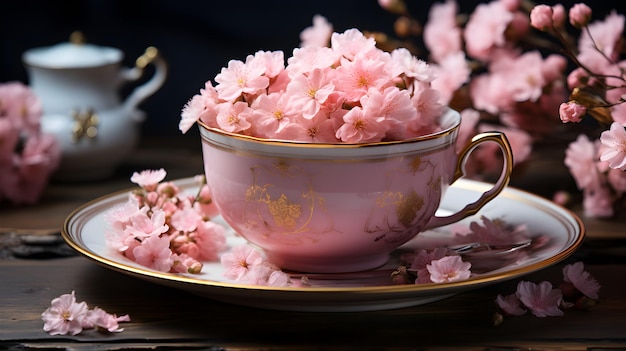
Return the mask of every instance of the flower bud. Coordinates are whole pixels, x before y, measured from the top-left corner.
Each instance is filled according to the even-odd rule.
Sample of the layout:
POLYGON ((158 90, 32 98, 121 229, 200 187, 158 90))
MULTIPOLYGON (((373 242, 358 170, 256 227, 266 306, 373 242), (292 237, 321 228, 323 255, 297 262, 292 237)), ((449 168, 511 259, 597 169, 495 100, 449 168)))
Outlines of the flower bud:
POLYGON ((564 25, 566 17, 565 13, 565 9, 563 5, 561 4, 557 4, 552 7, 553 12, 552 17, 553 26, 556 28, 562 28, 564 25))
POLYGON ((531 25, 535 28, 542 31, 546 31, 553 28, 553 10, 551 6, 545 5, 537 5, 531 10, 530 17, 531 25))
POLYGON ((590 7, 583 3, 578 3, 580 4, 575 4, 571 9, 570 7, 569 16, 570 24, 576 28, 580 28, 584 27, 591 21, 592 11, 590 7))

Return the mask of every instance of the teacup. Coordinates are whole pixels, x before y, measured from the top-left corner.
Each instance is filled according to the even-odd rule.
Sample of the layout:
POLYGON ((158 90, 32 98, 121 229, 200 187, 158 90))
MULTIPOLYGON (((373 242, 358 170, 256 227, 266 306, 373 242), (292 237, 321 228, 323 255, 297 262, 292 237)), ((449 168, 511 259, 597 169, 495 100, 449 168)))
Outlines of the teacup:
POLYGON ((448 110, 440 118, 441 131, 409 140, 360 144, 321 144, 262 139, 229 133, 200 124, 205 172, 212 199, 226 222, 248 241, 263 249, 269 261, 286 270, 321 273, 351 272, 372 269, 384 264, 394 250, 424 230, 453 223, 473 214, 499 194, 508 183, 513 165, 511 148, 505 134, 498 132, 479 133, 457 156, 456 142, 461 119, 458 111, 448 110), (443 217, 435 215, 446 189, 464 173, 464 164, 473 149, 485 142, 495 142, 500 147, 504 160, 500 177, 491 189, 456 213, 443 217))

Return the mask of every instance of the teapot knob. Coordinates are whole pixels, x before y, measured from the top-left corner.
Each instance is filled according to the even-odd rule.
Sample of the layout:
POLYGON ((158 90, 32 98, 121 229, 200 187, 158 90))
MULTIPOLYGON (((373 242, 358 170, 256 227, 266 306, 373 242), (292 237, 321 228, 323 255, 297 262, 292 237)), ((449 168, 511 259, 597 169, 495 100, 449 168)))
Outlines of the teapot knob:
POLYGON ((69 38, 69 42, 76 45, 81 45, 86 43, 86 39, 84 35, 81 31, 75 31, 71 33, 69 38))

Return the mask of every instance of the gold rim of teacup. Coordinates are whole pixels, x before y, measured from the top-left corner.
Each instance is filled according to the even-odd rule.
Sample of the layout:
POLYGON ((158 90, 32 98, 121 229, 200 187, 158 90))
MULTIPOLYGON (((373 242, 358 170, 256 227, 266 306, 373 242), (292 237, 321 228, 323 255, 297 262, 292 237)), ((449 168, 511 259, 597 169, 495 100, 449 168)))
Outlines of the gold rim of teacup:
MULTIPOLYGON (((247 135, 225 131, 221 129, 209 126, 205 123, 199 120, 197 123, 202 129, 217 134, 249 142, 280 146, 300 148, 360 148, 406 144, 441 138, 451 134, 460 127, 461 119, 458 115, 456 122, 451 126, 436 132, 415 137, 410 139, 386 141, 362 143, 343 143, 339 142, 333 143, 297 141, 295 140, 271 139, 263 138, 247 135)), ((441 115, 444 116, 451 113, 457 112, 453 110, 448 110, 441 115)), ((206 136, 202 135, 203 139, 206 136)))

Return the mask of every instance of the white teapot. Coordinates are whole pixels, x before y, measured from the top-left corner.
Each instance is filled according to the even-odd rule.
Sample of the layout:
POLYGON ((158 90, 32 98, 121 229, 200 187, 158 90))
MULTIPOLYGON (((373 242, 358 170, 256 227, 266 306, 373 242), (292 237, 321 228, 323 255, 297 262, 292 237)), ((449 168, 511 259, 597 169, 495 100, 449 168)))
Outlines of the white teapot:
POLYGON ((146 114, 137 108, 138 104, 157 91, 164 83, 167 73, 167 66, 155 47, 150 47, 137 59, 135 68, 120 67, 124 54, 116 48, 85 44, 83 35, 75 31, 70 38, 70 42, 44 47, 30 49, 24 52, 22 58, 29 75, 31 89, 41 99, 43 112, 42 121, 42 131, 53 134, 60 144, 62 151, 61 165, 53 177, 62 180, 97 180, 109 176, 137 144, 139 133, 138 128, 146 114), (154 75, 147 81, 133 90, 123 102, 119 95, 119 91, 123 84, 135 81, 142 77, 144 68, 150 64, 154 65, 154 75))

